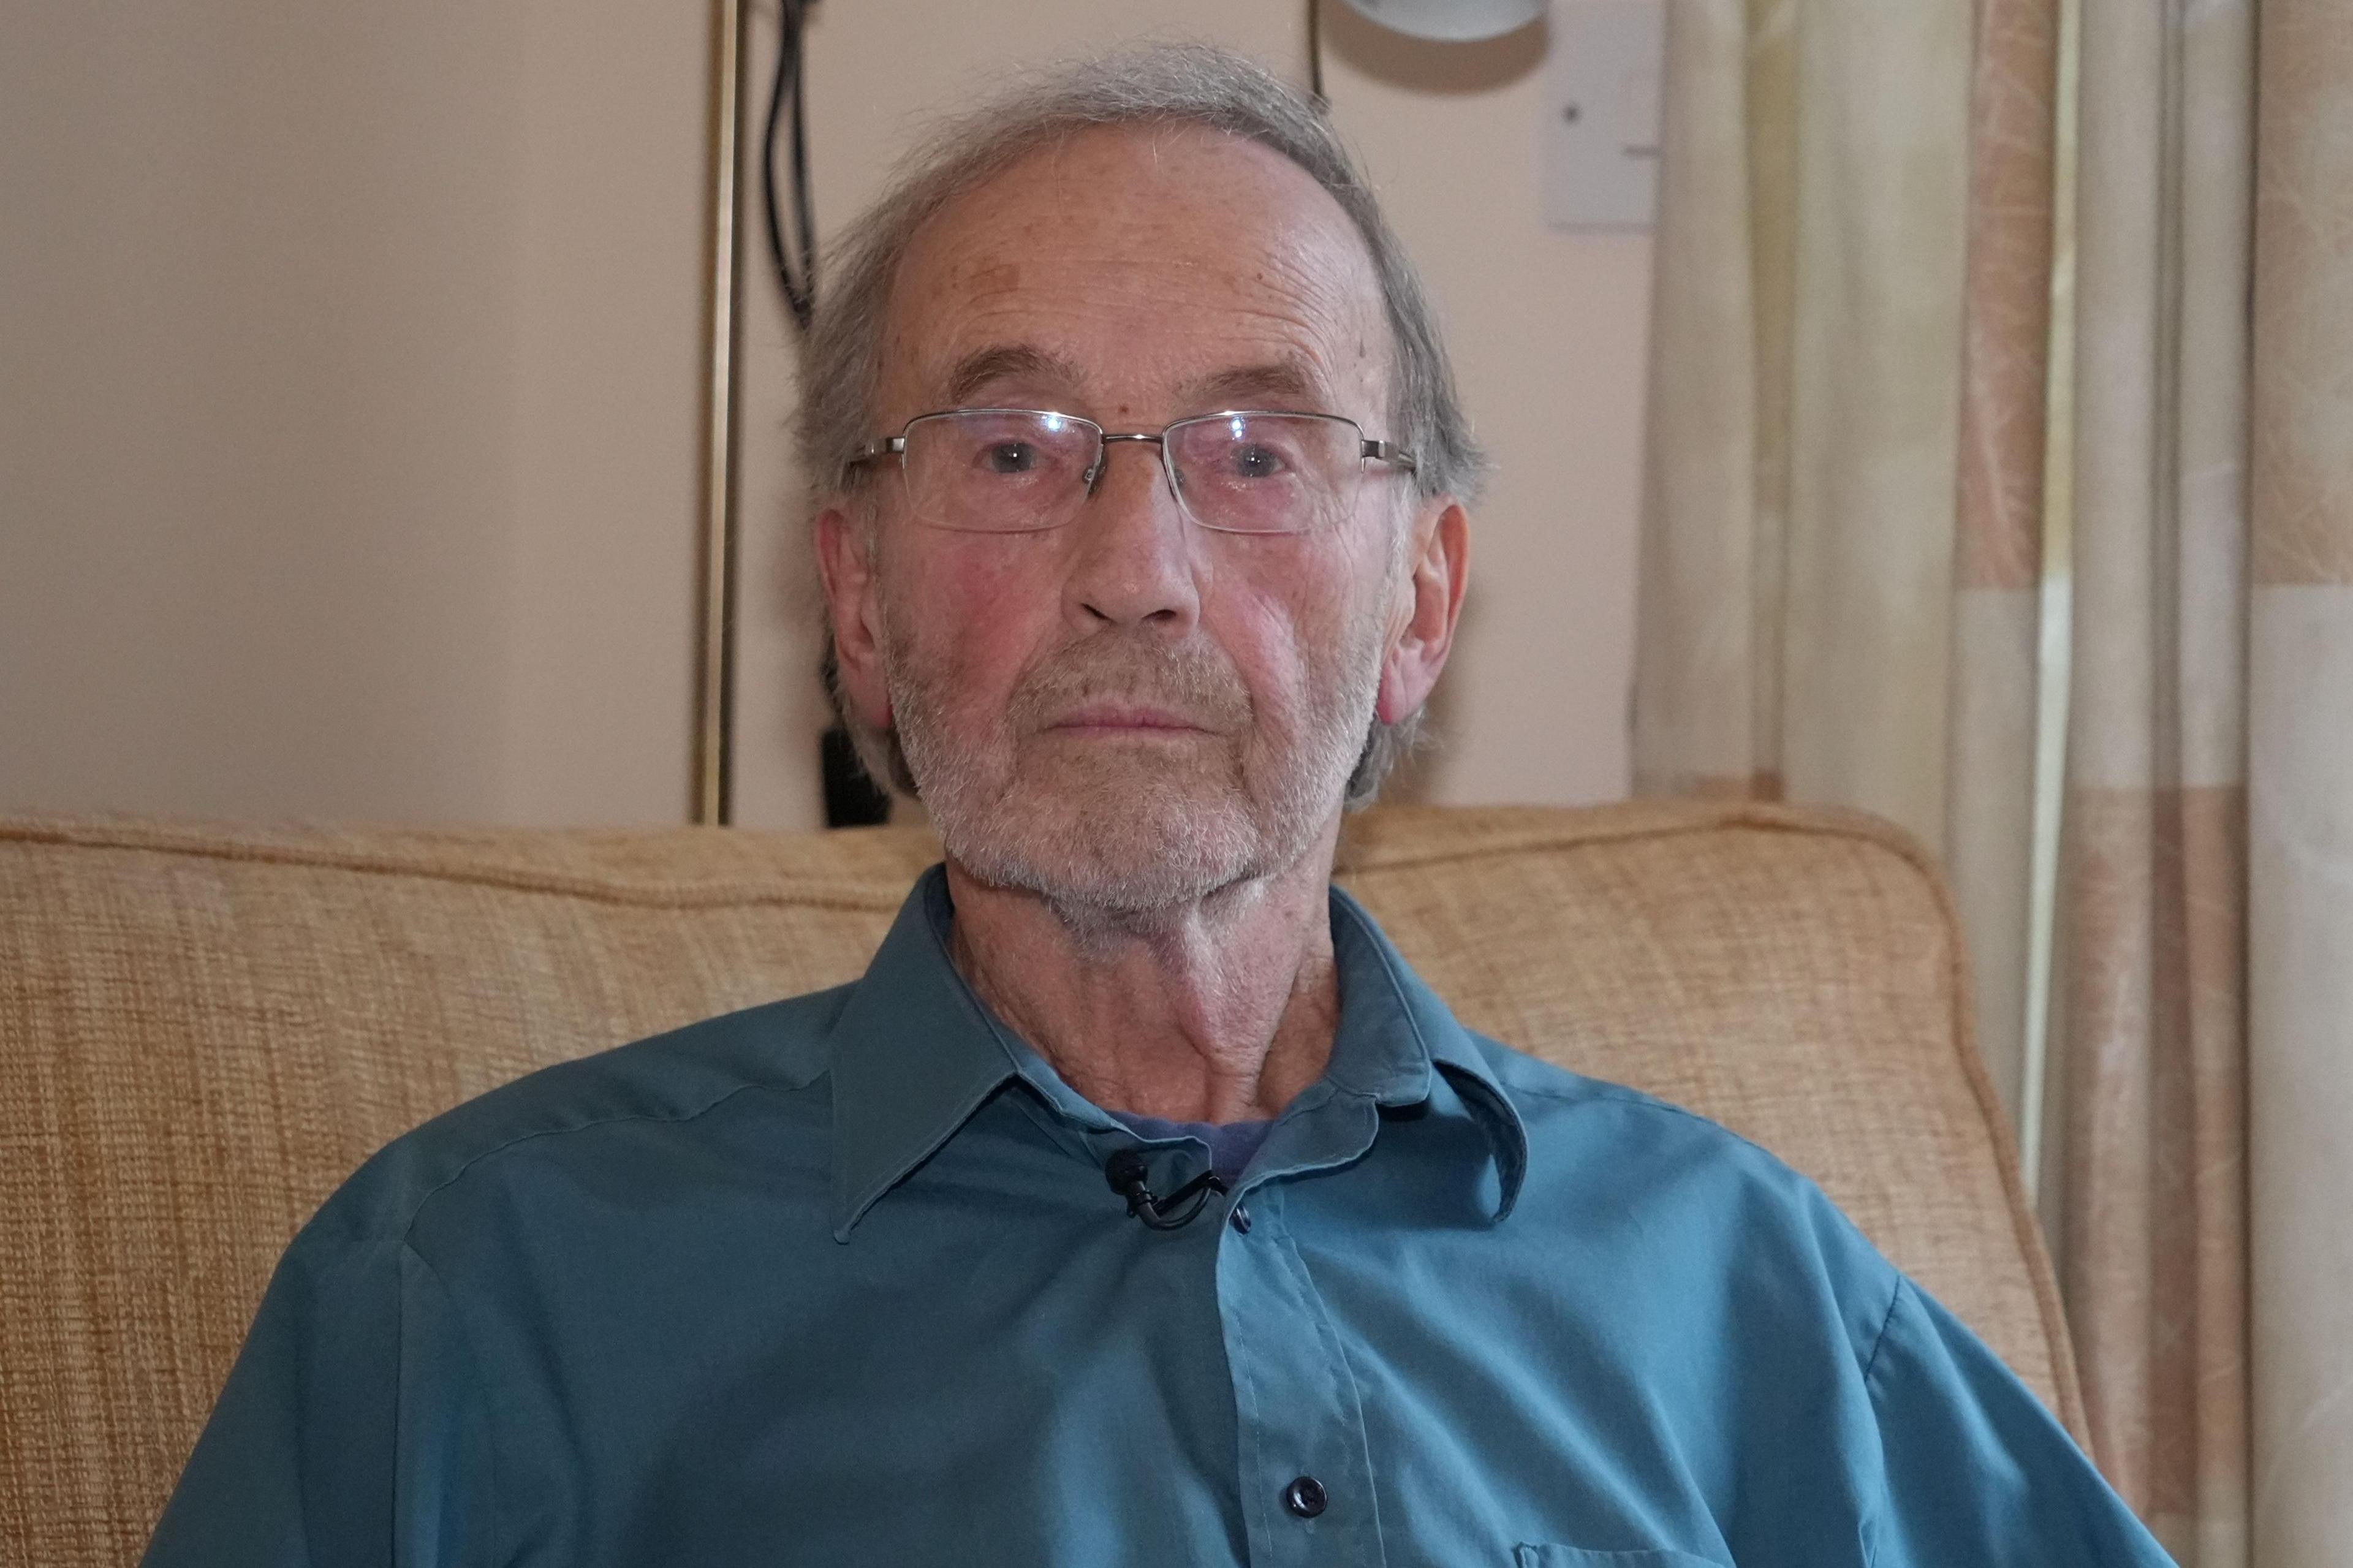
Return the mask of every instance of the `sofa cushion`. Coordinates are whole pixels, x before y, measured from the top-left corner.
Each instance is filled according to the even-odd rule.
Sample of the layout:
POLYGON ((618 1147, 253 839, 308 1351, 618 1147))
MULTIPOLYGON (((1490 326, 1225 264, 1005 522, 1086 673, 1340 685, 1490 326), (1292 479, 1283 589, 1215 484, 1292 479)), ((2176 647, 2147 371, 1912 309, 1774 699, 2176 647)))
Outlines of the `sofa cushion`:
MULTIPOLYGON (((856 976, 934 845, 920 831, 216 829, 130 821, 0 821, 0 1561, 73 1567, 133 1559, 220 1384, 280 1249, 346 1173, 402 1130, 514 1076, 691 1020, 856 976)), ((1997 1105, 1972 1044, 1953 910, 1924 855, 1894 830, 1862 817, 1748 805, 1659 804, 1587 810, 1383 808, 1351 822, 1341 877, 1469 1026, 1577 1070, 1639 1087, 1720 1120, 1813 1177, 1892 1258, 1976 1328, 2080 1436, 2083 1426, 2063 1327, 1997 1105)))

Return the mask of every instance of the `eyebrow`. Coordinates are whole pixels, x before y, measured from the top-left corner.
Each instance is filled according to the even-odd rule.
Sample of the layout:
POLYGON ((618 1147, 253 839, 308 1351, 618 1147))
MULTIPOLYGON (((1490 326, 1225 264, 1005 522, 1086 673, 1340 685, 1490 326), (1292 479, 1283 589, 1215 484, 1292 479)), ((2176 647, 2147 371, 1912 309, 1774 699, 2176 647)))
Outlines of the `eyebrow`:
POLYGON ((963 357, 952 370, 944 388, 948 405, 961 405, 974 395, 993 383, 1011 379, 1050 382, 1074 388, 1082 380, 1076 367, 1067 359, 1029 344, 1003 344, 983 348, 963 357))
POLYGON ((1185 402, 1188 405, 1239 406, 1267 400, 1282 399, 1310 403, 1324 396, 1320 382, 1304 362, 1288 357, 1260 363, 1232 367, 1214 372, 1187 384, 1185 402))

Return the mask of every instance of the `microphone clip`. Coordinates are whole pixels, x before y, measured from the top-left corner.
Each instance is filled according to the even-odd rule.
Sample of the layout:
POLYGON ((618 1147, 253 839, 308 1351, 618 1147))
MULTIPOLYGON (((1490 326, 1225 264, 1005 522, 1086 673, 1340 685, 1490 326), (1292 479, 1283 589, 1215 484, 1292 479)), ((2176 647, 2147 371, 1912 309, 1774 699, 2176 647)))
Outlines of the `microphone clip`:
POLYGON ((1105 1162, 1104 1172, 1112 1189, 1126 1198, 1129 1215, 1155 1231, 1174 1231, 1196 1218, 1212 1194, 1222 1194, 1230 1190, 1227 1182, 1208 1169, 1165 1197, 1156 1196, 1148 1189, 1146 1160, 1138 1151, 1127 1148, 1115 1152, 1105 1162))

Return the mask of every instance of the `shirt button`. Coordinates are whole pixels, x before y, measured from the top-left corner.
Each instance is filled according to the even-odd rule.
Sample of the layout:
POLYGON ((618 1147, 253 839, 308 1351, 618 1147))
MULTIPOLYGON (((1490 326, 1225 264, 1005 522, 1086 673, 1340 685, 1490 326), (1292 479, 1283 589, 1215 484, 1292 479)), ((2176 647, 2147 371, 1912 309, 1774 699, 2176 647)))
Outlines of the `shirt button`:
POLYGON ((1327 1503, 1326 1492, 1321 1483, 1313 1477, 1303 1475, 1292 1480, 1283 1489, 1282 1500, 1286 1510, 1295 1516, 1303 1519, 1313 1519, 1324 1512, 1327 1503))
POLYGON ((1251 1228, 1252 1221, 1245 1205, 1238 1203, 1230 1213, 1230 1225, 1237 1233, 1247 1234, 1251 1228))

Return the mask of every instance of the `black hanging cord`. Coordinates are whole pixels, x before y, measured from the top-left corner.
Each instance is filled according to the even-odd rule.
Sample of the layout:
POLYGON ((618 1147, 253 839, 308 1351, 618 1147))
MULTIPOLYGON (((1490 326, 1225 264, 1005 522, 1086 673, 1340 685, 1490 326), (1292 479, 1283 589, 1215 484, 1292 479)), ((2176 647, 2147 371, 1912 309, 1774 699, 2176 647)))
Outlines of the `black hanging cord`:
MULTIPOLYGON (((811 199, 804 70, 804 25, 814 0, 778 0, 778 41, 762 142, 763 206, 770 254, 785 300, 798 328, 806 333, 813 322, 816 301, 816 247, 811 199), (792 220, 789 246, 778 193, 778 130, 790 101, 790 203, 792 220)), ((888 821, 892 797, 864 773, 847 729, 838 721, 821 738, 818 761, 825 819, 829 827, 871 825, 888 821)), ((831 689, 830 653, 824 680, 831 689)))
POLYGON ((1306 32, 1311 95, 1317 109, 1328 109, 1324 82, 1320 22, 1321 0, 1306 0, 1306 32))
POLYGON ((787 305, 799 327, 806 331, 813 319, 816 292, 814 223, 810 205, 806 105, 803 79, 802 26, 810 0, 779 0, 779 34, 775 70, 763 141, 763 185, 765 222, 772 257, 787 305), (791 204, 793 211, 793 246, 788 251, 777 194, 777 132, 787 99, 791 105, 791 204))

